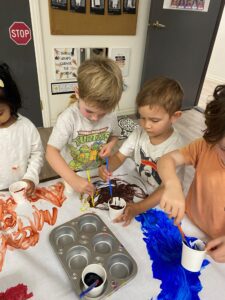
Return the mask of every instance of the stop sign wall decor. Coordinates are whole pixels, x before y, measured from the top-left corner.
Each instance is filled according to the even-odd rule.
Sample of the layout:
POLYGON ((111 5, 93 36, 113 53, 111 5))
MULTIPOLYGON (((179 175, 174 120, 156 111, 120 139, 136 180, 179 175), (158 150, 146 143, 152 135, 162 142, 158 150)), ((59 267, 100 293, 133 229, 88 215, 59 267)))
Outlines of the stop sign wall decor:
POLYGON ((31 39, 32 38, 31 33, 31 29, 23 22, 15 22, 9 27, 9 31, 10 39, 16 43, 18 45, 27 45, 31 39))

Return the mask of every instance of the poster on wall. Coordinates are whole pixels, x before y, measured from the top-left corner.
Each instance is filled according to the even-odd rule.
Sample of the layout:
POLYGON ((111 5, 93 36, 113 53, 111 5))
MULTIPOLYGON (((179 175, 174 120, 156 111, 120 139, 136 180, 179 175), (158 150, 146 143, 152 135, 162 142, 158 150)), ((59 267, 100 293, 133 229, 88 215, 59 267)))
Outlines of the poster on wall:
POLYGON ((121 13, 121 0, 108 0, 108 14, 116 15, 120 15, 121 13))
POLYGON ((54 52, 55 72, 55 76, 56 80, 66 80, 75 79, 77 78, 78 58, 78 49, 76 48, 54 48, 54 52))
POLYGON ((131 14, 135 14, 136 12, 136 0, 123 0, 123 12, 126 13, 131 14))
POLYGON ((91 0, 91 5, 90 10, 91 14, 97 14, 104 15, 104 0, 91 0))
POLYGON ((174 9, 192 11, 198 11, 207 12, 209 6, 210 0, 164 0, 164 3, 163 8, 168 9, 174 9))
POLYGON ((86 13, 86 0, 70 0, 70 10, 75 12, 82 13, 86 13))
POLYGON ((76 88, 77 90, 77 82, 75 81, 73 82, 63 82, 51 83, 51 91, 52 95, 61 94, 66 94, 68 93, 73 94, 75 90, 76 88))
POLYGON ((123 77, 124 77, 128 76, 129 72, 130 54, 131 49, 129 48, 111 48, 109 51, 109 57, 115 61, 120 68, 122 72, 123 77))
POLYGON ((67 0, 51 0, 51 7, 54 8, 60 9, 67 10, 67 0))

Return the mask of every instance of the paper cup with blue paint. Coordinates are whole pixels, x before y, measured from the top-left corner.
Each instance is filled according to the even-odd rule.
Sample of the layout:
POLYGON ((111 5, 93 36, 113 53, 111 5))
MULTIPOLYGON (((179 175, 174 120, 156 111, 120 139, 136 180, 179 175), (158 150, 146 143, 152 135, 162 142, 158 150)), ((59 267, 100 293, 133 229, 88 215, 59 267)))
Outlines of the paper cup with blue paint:
POLYGON ((85 267, 82 273, 82 277, 81 275, 83 286, 84 286, 84 290, 88 290, 89 287, 95 283, 97 284, 87 293, 88 298, 89 297, 96 297, 101 295, 104 291, 106 281, 107 277, 106 271, 102 265, 98 264, 90 264, 85 267))
POLYGON ((181 265, 186 269, 189 271, 194 272, 199 272, 201 268, 204 258, 205 260, 206 252, 205 247, 205 243, 199 239, 196 239, 195 241, 187 243, 188 242, 184 241, 182 243, 182 252, 181 265))
POLYGON ((10 193, 13 198, 17 204, 21 204, 26 202, 27 199, 26 194, 27 183, 24 181, 18 181, 10 185, 9 190, 10 193))

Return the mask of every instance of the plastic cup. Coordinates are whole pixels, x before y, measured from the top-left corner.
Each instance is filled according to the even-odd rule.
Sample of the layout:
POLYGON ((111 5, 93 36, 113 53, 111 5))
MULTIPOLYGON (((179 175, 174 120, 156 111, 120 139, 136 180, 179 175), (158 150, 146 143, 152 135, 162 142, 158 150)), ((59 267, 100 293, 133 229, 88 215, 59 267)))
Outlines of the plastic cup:
POLYGON ((199 272, 201 268, 203 261, 206 255, 205 247, 205 243, 202 241, 198 239, 193 243, 197 246, 198 249, 194 249, 187 245, 186 245, 184 241, 182 243, 182 252, 181 265, 186 269, 189 271, 194 272, 199 272))
POLYGON ((19 181, 10 185, 9 190, 10 193, 13 198, 17 204, 21 204, 26 202, 27 199, 26 194, 27 183, 23 181, 19 181))
POLYGON ((84 279, 87 274, 90 273, 94 273, 101 277, 103 281, 101 284, 95 287, 88 293, 87 294, 88 297, 96 297, 102 294, 104 289, 104 287, 107 277, 105 269, 99 264, 90 264, 85 267, 82 273, 82 281, 84 286, 84 290, 86 290, 89 286, 85 283, 84 279))
POLYGON ((126 205, 126 201, 123 199, 118 197, 114 197, 108 201, 109 212, 109 216, 112 221, 121 215, 122 215, 125 209, 126 205))

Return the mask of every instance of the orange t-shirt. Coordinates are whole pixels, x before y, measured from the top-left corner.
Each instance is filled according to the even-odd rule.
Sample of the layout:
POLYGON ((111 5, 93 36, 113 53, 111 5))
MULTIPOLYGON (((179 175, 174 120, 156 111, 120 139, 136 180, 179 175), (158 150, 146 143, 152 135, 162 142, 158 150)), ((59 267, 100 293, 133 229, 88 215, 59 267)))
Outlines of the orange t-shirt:
POLYGON ((195 141, 187 146, 180 149, 180 151, 184 156, 187 164, 192 164, 195 168, 195 175, 186 198, 186 211, 191 220, 202 230, 211 237, 218 237, 225 234, 225 166, 219 157, 215 148, 209 144, 202 138, 195 141))

